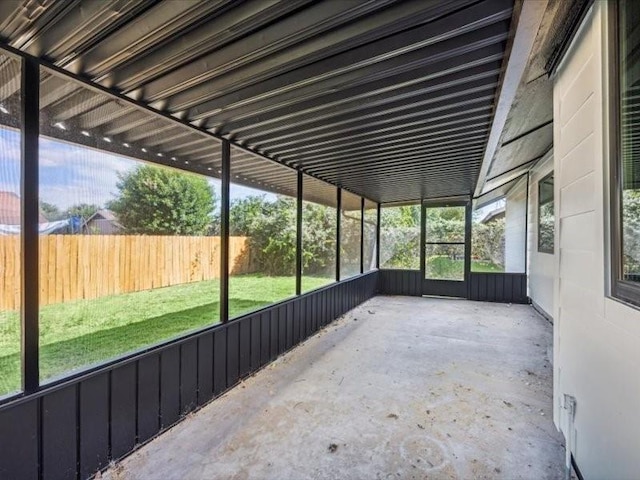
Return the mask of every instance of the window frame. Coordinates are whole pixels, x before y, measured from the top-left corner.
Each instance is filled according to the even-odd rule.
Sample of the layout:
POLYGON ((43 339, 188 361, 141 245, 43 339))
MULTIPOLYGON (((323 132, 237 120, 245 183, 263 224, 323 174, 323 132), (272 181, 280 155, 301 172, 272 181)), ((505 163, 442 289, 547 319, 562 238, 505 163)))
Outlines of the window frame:
POLYGON ((609 141, 609 194, 610 206, 608 211, 609 215, 610 266, 610 296, 636 307, 640 307, 640 283, 628 281, 623 278, 623 239, 622 198, 623 188, 621 135, 622 131, 620 118, 621 106, 621 95, 620 84, 622 77, 620 65, 620 46, 621 38, 619 30, 620 22, 620 1, 610 2, 610 8, 608 12, 609 48, 608 56, 609 94, 609 141))
MULTIPOLYGON (((552 244, 551 248, 546 248, 541 245, 541 212, 542 206, 551 202, 545 202, 544 205, 541 201, 541 188, 544 182, 548 180, 549 178, 553 178, 555 183, 554 172, 552 171, 543 177, 538 181, 538 187, 537 192, 538 196, 537 201, 537 251, 540 253, 544 253, 553 255, 555 252, 555 210, 554 213, 554 230, 553 232, 554 244, 552 244)), ((551 203, 553 203, 555 209, 555 191, 554 189, 551 203)))

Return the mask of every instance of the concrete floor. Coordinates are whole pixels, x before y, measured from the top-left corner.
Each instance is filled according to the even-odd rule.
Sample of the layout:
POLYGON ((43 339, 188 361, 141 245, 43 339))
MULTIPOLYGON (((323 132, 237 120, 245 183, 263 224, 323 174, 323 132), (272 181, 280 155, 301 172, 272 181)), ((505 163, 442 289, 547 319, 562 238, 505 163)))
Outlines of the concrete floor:
POLYGON ((231 391, 194 414, 103 474, 103 478, 124 480, 141 479, 392 479, 563 479, 564 446, 552 423, 552 369, 549 359, 552 341, 552 326, 529 306, 492 304, 459 300, 379 296, 360 306, 231 391))

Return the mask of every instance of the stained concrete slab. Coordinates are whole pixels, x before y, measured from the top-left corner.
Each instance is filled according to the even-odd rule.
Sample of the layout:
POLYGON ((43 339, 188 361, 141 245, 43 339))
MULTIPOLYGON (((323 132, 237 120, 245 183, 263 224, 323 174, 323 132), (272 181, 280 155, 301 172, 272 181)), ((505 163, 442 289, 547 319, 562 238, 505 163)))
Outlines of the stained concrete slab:
POLYGON ((552 424, 552 369, 548 356, 552 343, 552 326, 530 307, 443 299, 381 296, 371 299, 220 398, 216 400, 107 471, 102 477, 116 480, 151 479, 456 479, 557 479, 563 476, 564 450, 562 437, 552 424))

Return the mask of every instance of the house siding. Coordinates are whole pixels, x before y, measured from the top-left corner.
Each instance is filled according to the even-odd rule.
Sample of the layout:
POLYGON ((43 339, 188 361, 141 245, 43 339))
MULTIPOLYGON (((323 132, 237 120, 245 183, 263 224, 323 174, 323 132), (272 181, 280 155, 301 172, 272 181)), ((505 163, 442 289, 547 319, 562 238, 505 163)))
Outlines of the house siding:
POLYGON ((640 412, 637 407, 640 394, 640 311, 607 297, 608 255, 606 247, 608 204, 606 193, 608 161, 606 130, 607 124, 607 25, 608 5, 596 0, 558 70, 554 83, 554 146, 556 237, 555 241, 554 372, 554 421, 566 436, 571 435, 572 452, 585 479, 637 479, 640 471, 640 412), (576 396, 575 428, 569 433, 562 401, 564 393, 576 396))

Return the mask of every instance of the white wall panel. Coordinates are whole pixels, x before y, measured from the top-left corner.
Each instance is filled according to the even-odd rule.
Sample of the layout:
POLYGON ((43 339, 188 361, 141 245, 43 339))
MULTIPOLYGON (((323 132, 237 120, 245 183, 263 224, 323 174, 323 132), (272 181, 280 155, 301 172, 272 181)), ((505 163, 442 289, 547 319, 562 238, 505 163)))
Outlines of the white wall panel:
POLYGON ((554 168, 555 172, 556 228, 554 307, 554 421, 567 434, 566 416, 561 406, 563 393, 574 395, 577 400, 573 453, 586 479, 638 479, 640 469, 640 311, 607 297, 607 252, 604 241, 607 236, 606 218, 609 206, 605 198, 608 165, 607 140, 607 62, 607 2, 596 1, 558 70, 554 86, 554 168))
POLYGON ((538 252, 538 187, 541 180, 553 171, 553 154, 551 151, 545 160, 536 166, 530 174, 529 203, 528 250, 529 273, 528 277, 529 296, 536 307, 549 317, 553 317, 554 261, 555 254, 538 252))

